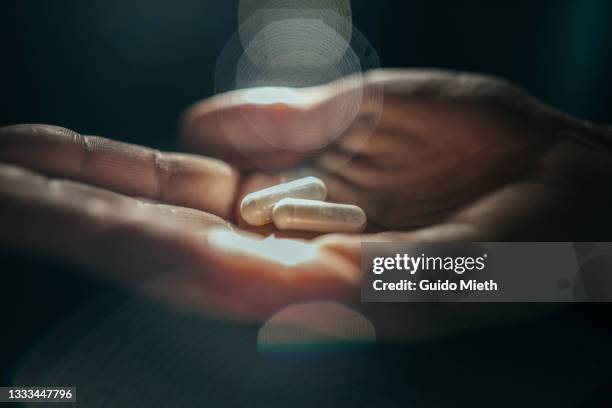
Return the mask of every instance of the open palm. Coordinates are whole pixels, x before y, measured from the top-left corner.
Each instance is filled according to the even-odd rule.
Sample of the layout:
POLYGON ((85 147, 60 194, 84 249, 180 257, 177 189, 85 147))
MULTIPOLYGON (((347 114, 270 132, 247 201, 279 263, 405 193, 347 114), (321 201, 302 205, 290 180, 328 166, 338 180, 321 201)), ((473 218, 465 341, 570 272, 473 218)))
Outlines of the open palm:
POLYGON ((429 336, 536 314, 536 307, 471 305, 360 304, 360 243, 364 241, 548 240, 592 240, 605 233, 610 225, 581 222, 585 213, 592 221, 612 203, 605 185, 612 174, 605 131, 554 112, 511 85, 487 77, 439 72, 382 71, 367 74, 364 80, 345 79, 342 87, 330 86, 309 90, 315 96, 312 105, 295 109, 291 106, 250 103, 242 91, 218 96, 193 106, 183 118, 184 140, 197 153, 218 158, 162 152, 44 125, 11 126, 0 130, 0 243, 12 248, 62 257, 102 276, 211 315, 240 319, 264 319, 289 304, 311 301, 339 301, 359 309, 373 321, 381 337, 395 339, 429 336), (365 234, 326 234, 312 240, 264 238, 275 231, 270 227, 254 230, 243 224, 236 210, 243 194, 301 175, 318 175, 326 181, 331 201, 358 204, 368 213, 369 225, 365 234), (339 103, 358 88, 383 92, 383 105, 363 103, 343 133, 323 148, 306 152, 281 149, 268 142, 298 137, 301 129, 309 129, 311 137, 326 136, 335 126, 339 103), (266 126, 265 140, 252 128, 253 120, 266 126))
MULTIPOLYGON (((601 189, 610 173, 610 161, 600 131, 549 108, 512 84, 486 76, 435 71, 398 70, 370 72, 365 78, 345 79, 343 86, 328 86, 305 90, 306 95, 317 95, 309 108, 253 103, 240 94, 250 90, 221 95, 193 106, 186 114, 183 122, 184 142, 195 151, 220 157, 245 170, 237 202, 244 194, 299 175, 317 175, 327 183, 330 201, 358 204, 368 213, 369 225, 367 233, 357 235, 331 234, 318 237, 314 242, 343 256, 357 266, 360 262, 360 243, 366 241, 411 242, 530 240, 569 240, 592 239, 600 227, 582 222, 582 214, 604 214, 601 189), (364 102, 353 123, 336 139, 321 149, 297 152, 268 142, 301 137, 301 128, 319 127, 322 134, 332 127, 329 114, 357 87, 383 93, 383 108, 364 102), (585 185, 582 178, 587 174, 592 184, 585 185), (377 122, 375 127, 368 125, 374 118, 377 122)), ((539 313, 538 308, 507 305, 493 309, 480 305, 361 305, 362 310, 395 336, 415 337, 424 332, 434 334, 472 325, 485 324, 539 313)), ((263 234, 275 233, 273 227, 256 230, 263 234)), ((236 223, 247 228, 235 212, 236 223)))

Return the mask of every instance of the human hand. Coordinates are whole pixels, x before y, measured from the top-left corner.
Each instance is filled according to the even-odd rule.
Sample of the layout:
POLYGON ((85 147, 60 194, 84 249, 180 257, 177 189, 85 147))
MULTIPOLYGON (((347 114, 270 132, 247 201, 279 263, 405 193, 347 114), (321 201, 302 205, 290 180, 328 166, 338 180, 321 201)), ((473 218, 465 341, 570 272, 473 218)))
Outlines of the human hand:
MULTIPOLYGON (((341 254, 357 266, 360 261, 360 243, 364 241, 413 242, 535 240, 593 240, 605 234, 611 225, 606 209, 612 202, 610 189, 606 187, 612 174, 609 136, 605 130, 569 117, 547 107, 513 85, 490 77, 434 71, 377 71, 366 75, 363 87, 381 89, 384 95, 384 103, 379 125, 368 138, 360 124, 376 111, 376 106, 363 105, 354 123, 342 136, 325 148, 308 152, 295 152, 276 147, 266 141, 299 138, 301 128, 319 125, 322 134, 330 127, 327 112, 333 111, 345 93, 362 84, 360 79, 345 79, 349 84, 307 90, 308 95, 316 95, 312 106, 295 108, 290 105, 250 103, 246 90, 218 96, 195 105, 186 112, 183 123, 183 140, 193 151, 216 155, 246 170, 238 197, 291 176, 296 170, 321 177, 327 183, 330 200, 360 205, 369 216, 369 233, 361 235, 330 234, 317 238, 313 243, 341 254), (268 133, 264 137, 253 125, 253 116, 268 133)), ((370 305, 359 307, 392 337, 413 337, 424 333, 433 335, 466 327, 491 324, 539 313, 541 308, 512 305, 487 308, 482 305, 370 305)), ((275 231, 269 228, 257 231, 266 234, 275 231)), ((237 212, 235 222, 242 225, 237 212)))
MULTIPOLYGON (((226 220, 234 207, 240 177, 237 171, 221 161, 192 155, 167 153, 98 137, 81 135, 69 130, 49 125, 16 125, 0 129, 0 245, 27 253, 42 254, 59 257, 83 267, 101 277, 209 315, 240 320, 262 319, 291 302, 315 299, 346 299, 355 283, 345 260, 331 253, 326 256, 310 256, 298 266, 289 266, 273 257, 257 257, 258 262, 250 263, 248 253, 238 258, 232 255, 234 241, 224 239, 235 228, 226 220)), ((299 251, 306 248, 296 240, 290 250, 299 251)))
MULTIPOLYGON (((312 127, 320 119, 322 133, 328 126, 322 112, 329 111, 343 97, 337 92, 350 92, 351 86, 321 87, 316 103, 308 109, 249 103, 235 93, 218 96, 195 105, 186 113, 183 125, 185 142, 193 151, 209 153, 244 167, 252 163, 262 165, 296 167, 308 159, 308 172, 322 177, 329 186, 330 200, 357 204, 367 212, 372 230, 395 231, 410 231, 410 237, 438 240, 482 240, 593 239, 594 228, 603 226, 586 224, 580 215, 602 211, 601 194, 610 192, 604 187, 611 173, 610 148, 612 140, 604 130, 573 119, 547 107, 513 85, 489 77, 433 71, 377 71, 367 75, 364 88, 380 88, 384 93, 384 107, 378 127, 367 140, 359 123, 376 109, 365 105, 352 126, 336 141, 322 150, 298 153, 277 148, 266 142, 244 117, 258 115, 266 130, 280 132, 267 138, 276 139, 297 137, 302 126, 312 127), (229 143, 223 135, 230 121, 232 131, 242 136, 229 143), (590 189, 583 183, 585 176, 592 180, 590 189)), ((246 175, 247 187, 249 178, 263 180, 270 174, 278 178, 279 172, 252 171, 246 175)))

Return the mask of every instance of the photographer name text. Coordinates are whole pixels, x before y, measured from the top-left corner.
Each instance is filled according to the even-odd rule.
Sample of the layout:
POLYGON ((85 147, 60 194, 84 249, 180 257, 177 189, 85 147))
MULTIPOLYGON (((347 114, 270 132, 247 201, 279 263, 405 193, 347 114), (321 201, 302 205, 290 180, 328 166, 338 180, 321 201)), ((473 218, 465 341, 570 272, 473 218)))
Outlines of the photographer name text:
POLYGON ((453 292, 457 291, 482 292, 498 291, 498 284, 494 279, 482 280, 459 278, 466 273, 483 271, 486 267, 487 253, 477 257, 465 256, 461 257, 453 256, 427 256, 423 254, 416 256, 411 256, 407 254, 396 254, 393 256, 373 258, 371 272, 375 275, 382 277, 383 273, 392 271, 406 273, 411 279, 396 279, 392 281, 386 281, 382 279, 375 279, 372 283, 372 288, 376 291, 411 291, 434 292, 453 292), (418 272, 441 273, 452 274, 456 279, 428 279, 421 274, 415 276, 418 272))

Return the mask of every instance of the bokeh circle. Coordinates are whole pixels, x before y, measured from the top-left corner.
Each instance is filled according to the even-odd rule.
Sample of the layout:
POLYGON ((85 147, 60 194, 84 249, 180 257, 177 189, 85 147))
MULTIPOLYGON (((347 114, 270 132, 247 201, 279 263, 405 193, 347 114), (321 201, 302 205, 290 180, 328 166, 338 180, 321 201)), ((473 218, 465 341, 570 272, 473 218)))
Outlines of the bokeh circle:
MULTIPOLYGON (((304 18, 274 19, 252 35, 246 44, 243 25, 230 39, 218 58, 215 69, 215 93, 227 93, 228 98, 242 98, 234 105, 241 106, 240 113, 251 134, 276 150, 311 154, 330 145, 359 120, 360 124, 360 136, 365 141, 378 122, 382 105, 381 90, 367 85, 366 72, 380 66, 378 55, 366 38, 352 26, 350 32, 350 43, 346 41, 346 29, 340 34, 333 27, 343 27, 341 23, 333 24, 337 20, 347 21, 337 17, 325 19, 304 18), (256 107, 263 105, 275 105, 266 112, 276 112, 274 116, 264 115, 256 107), (300 115, 284 114, 292 110, 301 110, 300 115), (363 119, 364 106, 367 106, 368 116, 363 119), (240 89, 249 91, 243 92, 229 92, 240 89), (300 117, 298 122, 287 118, 300 117)), ((236 134, 231 123, 220 121, 224 136, 249 159, 249 152, 244 149, 244 135, 236 134)), ((251 15, 243 24, 251 26, 259 22, 258 17, 251 15)))
MULTIPOLYGON (((252 40, 263 30, 271 24, 283 22, 317 21, 335 32, 343 40, 344 44, 350 44, 352 33, 352 18, 350 0, 240 0, 238 14, 239 36, 243 47, 247 49, 252 40)), ((312 30, 309 34, 309 39, 315 42, 328 41, 325 31, 312 30)), ((298 48, 303 38, 297 37, 284 38, 285 45, 294 49, 298 48)), ((258 64, 261 54, 248 50, 247 52, 254 63, 258 64)), ((336 54, 327 54, 331 56, 341 57, 342 48, 335 48, 336 54)))

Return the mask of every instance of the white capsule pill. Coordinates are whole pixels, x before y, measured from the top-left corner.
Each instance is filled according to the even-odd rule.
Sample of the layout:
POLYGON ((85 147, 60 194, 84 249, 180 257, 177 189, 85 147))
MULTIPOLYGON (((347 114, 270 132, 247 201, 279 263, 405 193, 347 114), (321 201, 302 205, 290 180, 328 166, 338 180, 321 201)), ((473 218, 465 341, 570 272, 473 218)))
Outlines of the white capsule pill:
POLYGON ((293 181, 277 185, 251 193, 245 196, 241 203, 240 211, 243 219, 249 224, 255 226, 259 226, 267 224, 272 221, 272 211, 275 204, 279 201, 285 198, 302 198, 316 200, 324 200, 327 194, 327 190, 323 181, 315 177, 306 177, 293 181))
POLYGON ((273 222, 278 229, 285 230, 295 230, 319 232, 361 232, 365 228, 367 220, 366 215, 360 207, 353 205, 331 203, 313 200, 303 199, 286 198, 278 202, 273 209, 273 222))

